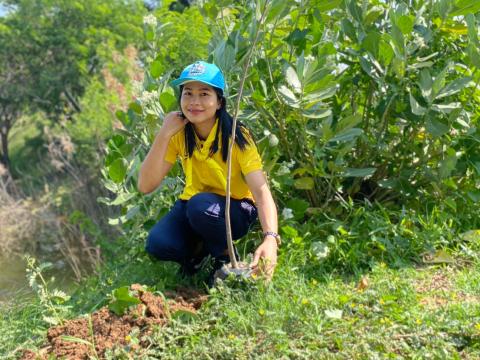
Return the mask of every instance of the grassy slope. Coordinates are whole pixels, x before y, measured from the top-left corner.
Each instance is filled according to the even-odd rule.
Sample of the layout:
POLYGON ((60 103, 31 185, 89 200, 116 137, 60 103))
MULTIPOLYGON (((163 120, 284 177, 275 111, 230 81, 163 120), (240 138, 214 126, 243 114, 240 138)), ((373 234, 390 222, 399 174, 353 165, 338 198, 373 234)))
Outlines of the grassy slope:
MULTIPOLYGON (((476 359, 480 357, 480 261, 466 266, 438 266, 415 269, 411 267, 391 269, 381 263, 366 275, 369 284, 363 289, 358 289, 359 278, 348 278, 326 274, 303 274, 300 268, 283 264, 279 266, 274 283, 269 286, 251 286, 241 289, 233 287, 221 287, 213 292, 197 317, 172 322, 168 328, 161 329, 151 337, 152 345, 146 352, 138 353, 134 357, 151 356, 165 358, 233 359, 254 358, 268 359, 287 358, 356 358, 459 358, 476 359)), ((109 266, 96 278, 91 278, 73 298, 77 315, 103 305, 106 295, 115 287, 135 282, 153 285, 160 289, 175 286, 175 265, 152 264, 148 259, 140 258, 130 264, 109 266)), ((41 323, 38 303, 30 303, 16 308, 2 309, 0 323, 0 354, 10 354, 20 346, 34 347, 41 345, 45 333, 41 323)), ((193 285, 197 279, 183 281, 183 285, 193 285)))

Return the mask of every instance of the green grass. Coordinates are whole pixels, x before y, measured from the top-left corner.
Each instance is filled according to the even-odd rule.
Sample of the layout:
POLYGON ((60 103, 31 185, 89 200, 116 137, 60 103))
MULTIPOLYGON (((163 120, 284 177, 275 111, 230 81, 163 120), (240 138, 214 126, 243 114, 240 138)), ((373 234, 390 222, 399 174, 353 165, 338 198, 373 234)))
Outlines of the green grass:
MULTIPOLYGON (((382 263, 374 265, 371 271, 355 275, 336 275, 320 270, 304 273, 287 254, 283 254, 273 282, 267 285, 222 286, 212 291, 208 301, 195 318, 172 322, 169 326, 154 332, 149 338, 151 345, 147 350, 132 355, 137 358, 150 356, 155 358, 170 359, 194 358, 201 359, 274 359, 281 358, 290 359, 333 358, 337 359, 406 358, 427 358, 476 359, 480 357, 480 261, 461 266, 408 267, 393 269, 382 263), (363 289, 357 289, 361 277, 368 278, 368 285, 363 289)), ((144 256, 138 256, 131 262, 106 264, 97 277, 90 277, 73 295, 71 317, 91 311, 105 304, 107 295, 116 287, 137 282, 153 286, 160 290, 174 287, 178 279, 175 274, 176 266, 172 264, 153 263, 144 256)), ((29 303, 2 309, 0 324, 0 353, 3 358, 13 357, 14 349, 40 347, 45 338, 45 326, 41 319, 41 306, 34 300, 29 303)), ((179 281, 184 285, 200 286, 201 277, 179 281)), ((118 358, 127 350, 117 349, 109 357, 118 358)))

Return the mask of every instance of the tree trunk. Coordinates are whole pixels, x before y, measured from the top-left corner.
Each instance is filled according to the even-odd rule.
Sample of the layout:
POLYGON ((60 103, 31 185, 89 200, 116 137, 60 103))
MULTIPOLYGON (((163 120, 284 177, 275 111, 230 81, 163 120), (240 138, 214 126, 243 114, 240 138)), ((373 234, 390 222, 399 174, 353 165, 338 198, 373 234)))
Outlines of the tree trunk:
POLYGON ((8 171, 10 170, 10 161, 8 147, 8 136, 10 129, 10 121, 7 119, 2 120, 4 121, 0 121, 1 126, 0 131, 1 152, 0 155, 0 163, 5 166, 8 171))

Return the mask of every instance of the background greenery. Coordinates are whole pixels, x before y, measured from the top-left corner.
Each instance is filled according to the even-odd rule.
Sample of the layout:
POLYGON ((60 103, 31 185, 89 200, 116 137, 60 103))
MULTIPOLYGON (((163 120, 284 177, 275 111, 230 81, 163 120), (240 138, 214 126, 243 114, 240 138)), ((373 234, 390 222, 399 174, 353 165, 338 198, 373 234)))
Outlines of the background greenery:
MULTIPOLYGON (((166 357, 273 358, 452 357, 479 357, 478 274, 480 186, 479 129, 479 35, 480 5, 474 0, 388 1, 333 0, 267 1, 127 2, 2 1, 13 10, 0 19, 0 61, 2 65, 0 103, 10 151, 1 150, 6 171, 2 178, 7 192, 21 198, 31 195, 35 208, 47 202, 53 218, 61 217, 73 240, 83 235, 88 247, 102 253, 103 262, 91 254, 96 273, 83 281, 70 297, 37 292, 41 301, 27 300, 31 308, 9 306, 2 319, 4 352, 41 344, 49 320, 73 317, 100 307, 113 289, 139 281, 162 290, 181 284, 202 287, 204 273, 190 280, 177 280, 174 265, 153 263, 144 255, 144 241, 149 229, 167 211, 182 190, 181 171, 176 166, 158 190, 144 197, 136 189, 137 171, 166 113, 177 108, 176 95, 169 82, 184 66, 199 58, 218 63, 227 77, 230 106, 235 100, 246 55, 259 28, 260 40, 253 52, 239 119, 253 130, 279 210, 282 239, 278 269, 273 284, 215 289, 201 314, 190 323, 177 322, 153 336, 150 355, 166 357), (429 281, 435 282, 439 273, 446 279, 443 287, 423 289, 429 281), (365 288, 356 286, 363 277, 371 280, 365 288), (34 319, 34 327, 25 327, 26 318, 34 319)), ((258 227, 238 244, 244 256, 251 252, 261 238, 258 227)))

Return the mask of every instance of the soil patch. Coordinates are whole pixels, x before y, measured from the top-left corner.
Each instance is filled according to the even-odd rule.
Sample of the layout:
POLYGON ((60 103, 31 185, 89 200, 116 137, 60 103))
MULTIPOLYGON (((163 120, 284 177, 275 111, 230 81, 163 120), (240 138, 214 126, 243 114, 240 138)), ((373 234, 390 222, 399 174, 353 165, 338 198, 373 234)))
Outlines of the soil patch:
POLYGON ((427 276, 425 279, 417 280, 415 286, 417 293, 421 295, 420 304, 433 309, 444 307, 452 304, 463 303, 473 303, 478 302, 480 298, 476 296, 468 294, 455 288, 454 281, 453 279, 456 273, 454 269, 448 268, 442 268, 444 269, 439 269, 430 276, 427 276))
POLYGON ((191 289, 179 288, 175 292, 169 291, 165 292, 163 296, 159 296, 147 291, 139 284, 135 284, 131 286, 132 293, 142 302, 127 311, 123 316, 118 316, 105 307, 85 317, 66 321, 63 325, 52 327, 47 331, 48 345, 38 352, 27 350, 23 353, 22 360, 33 359, 46 359, 53 354, 56 358, 77 359, 89 359, 93 356, 103 358, 106 350, 116 347, 128 347, 133 350, 149 345, 141 341, 132 341, 133 337, 140 339, 145 335, 150 334, 155 326, 163 326, 167 324, 173 314, 178 311, 184 311, 195 313, 207 299, 206 295, 191 289))

